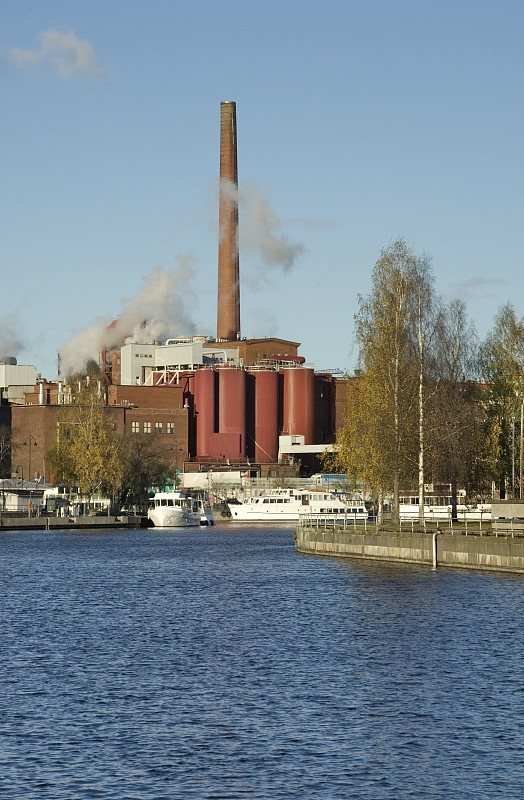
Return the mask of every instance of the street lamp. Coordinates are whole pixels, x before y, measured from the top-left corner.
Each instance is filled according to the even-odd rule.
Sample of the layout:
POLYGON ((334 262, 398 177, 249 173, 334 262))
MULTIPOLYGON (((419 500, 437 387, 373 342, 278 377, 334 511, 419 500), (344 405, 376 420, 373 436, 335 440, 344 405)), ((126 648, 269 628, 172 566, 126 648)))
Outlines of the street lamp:
POLYGON ((29 481, 31 481, 31 462, 32 446, 37 446, 37 443, 33 436, 30 434, 24 442, 24 446, 30 445, 29 446, 29 481))

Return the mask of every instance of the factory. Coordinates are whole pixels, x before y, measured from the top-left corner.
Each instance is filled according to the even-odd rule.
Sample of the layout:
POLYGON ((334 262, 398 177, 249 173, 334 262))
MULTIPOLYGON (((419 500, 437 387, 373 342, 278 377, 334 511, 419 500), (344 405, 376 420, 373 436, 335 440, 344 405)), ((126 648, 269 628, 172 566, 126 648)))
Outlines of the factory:
MULTIPOLYGON (((238 243, 238 188, 236 104, 229 101, 221 104, 220 129, 220 172, 217 319, 216 338, 208 336, 176 337, 163 342, 125 343, 99 353, 99 390, 114 427, 127 435, 155 433, 167 458, 176 470, 186 473, 212 470, 241 470, 252 477, 285 475, 298 476, 320 471, 319 456, 335 439, 345 405, 347 380, 330 372, 318 373, 306 365, 306 359, 298 353, 300 343, 277 338, 247 339, 241 336, 239 250, 238 243)), ((53 478, 46 472, 45 452, 56 440, 61 414, 70 397, 67 380, 49 383, 43 380, 28 385, 30 374, 25 372, 17 393, 12 384, 1 386, 3 419, 18 432, 12 443, 11 475, 21 469, 29 480, 53 478)))

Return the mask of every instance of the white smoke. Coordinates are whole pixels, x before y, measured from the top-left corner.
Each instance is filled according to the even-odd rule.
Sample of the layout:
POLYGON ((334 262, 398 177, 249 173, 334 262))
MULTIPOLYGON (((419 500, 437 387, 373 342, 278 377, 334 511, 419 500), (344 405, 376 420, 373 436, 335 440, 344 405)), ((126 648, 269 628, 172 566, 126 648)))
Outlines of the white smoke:
POLYGON ((240 251, 260 259, 265 266, 270 269, 282 269, 286 271, 290 270, 304 251, 304 245, 291 243, 282 232, 283 226, 282 222, 272 210, 266 197, 256 188, 252 186, 240 190, 230 181, 223 179, 220 182, 220 194, 233 202, 237 200, 239 208, 239 243, 240 251))
POLYGON ((186 310, 193 305, 193 296, 188 285, 194 273, 191 256, 177 256, 178 270, 168 270, 160 266, 153 269, 151 273, 143 279, 143 287, 135 297, 124 301, 122 313, 113 323, 109 318, 96 320, 91 326, 76 333, 62 348, 60 354, 60 375, 64 377, 83 370, 90 360, 98 363, 100 354, 104 349, 109 350, 119 347, 126 343, 153 343, 175 335, 194 335, 195 327, 186 310))
POLYGON ((75 74, 81 74, 95 76, 101 76, 105 73, 99 62, 91 45, 85 40, 78 39, 71 28, 67 28, 64 34, 54 28, 39 35, 40 47, 35 49, 23 50, 19 48, 13 48, 9 51, 11 56, 18 64, 33 66, 48 62, 52 63, 61 77, 69 77, 75 74))

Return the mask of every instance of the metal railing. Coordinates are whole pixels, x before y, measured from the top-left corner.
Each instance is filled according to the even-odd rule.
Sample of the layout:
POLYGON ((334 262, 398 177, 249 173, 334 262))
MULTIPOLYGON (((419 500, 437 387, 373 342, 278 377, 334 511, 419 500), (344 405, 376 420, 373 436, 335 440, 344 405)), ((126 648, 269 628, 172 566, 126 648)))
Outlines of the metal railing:
POLYGON ((420 524, 418 520, 400 520, 398 526, 387 520, 379 524, 375 518, 357 521, 357 516, 349 513, 343 517, 311 512, 300 515, 299 526, 309 528, 318 528, 348 530, 355 532, 392 533, 431 534, 438 533, 448 535, 456 535, 516 538, 524 536, 524 519, 516 519, 474 520, 443 520, 438 524, 433 520, 428 524, 427 520, 420 524))
POLYGON ((305 527, 324 527, 341 528, 345 530, 349 528, 355 531, 359 528, 363 528, 364 532, 367 532, 369 521, 368 519, 357 519, 357 515, 350 512, 343 515, 340 514, 336 516, 332 515, 324 514, 320 512, 311 512, 300 514, 299 523, 305 527))

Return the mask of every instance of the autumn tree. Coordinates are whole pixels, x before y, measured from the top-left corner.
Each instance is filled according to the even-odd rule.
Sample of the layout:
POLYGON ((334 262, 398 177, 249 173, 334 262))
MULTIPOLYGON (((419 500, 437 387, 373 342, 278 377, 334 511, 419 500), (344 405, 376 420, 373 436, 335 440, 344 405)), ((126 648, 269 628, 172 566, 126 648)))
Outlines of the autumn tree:
POLYGON ((412 290, 411 301, 411 315, 413 349, 417 375, 417 466, 419 509, 419 520, 422 524, 424 519, 426 460, 426 408, 429 400, 433 393, 433 382, 428 378, 434 359, 434 351, 436 324, 438 317, 438 305, 434 292, 434 280, 429 257, 425 255, 417 258, 411 255, 412 290))
POLYGON ((390 470, 383 457, 383 431, 387 423, 388 411, 386 403, 380 401, 384 396, 381 391, 373 382, 373 375, 364 374, 348 379, 348 394, 343 423, 338 433, 335 446, 326 450, 322 457, 323 468, 332 473, 346 473, 348 489, 363 491, 370 493, 377 511, 377 522, 382 523, 383 502, 388 485, 390 470), (372 407, 373 414, 369 415, 372 407))
POLYGON ((382 251, 372 273, 372 293, 365 297, 359 297, 359 311, 355 317, 357 341, 359 345, 359 363, 363 376, 362 391, 367 414, 361 421, 368 432, 362 434, 376 449, 364 457, 367 465, 373 464, 378 492, 392 493, 392 522, 399 521, 399 495, 401 482, 412 482, 415 474, 422 488, 424 483, 423 446, 424 377, 426 355, 427 321, 432 304, 433 284, 429 260, 417 256, 401 238, 382 251))
POLYGON ((524 398, 524 320, 517 317, 514 306, 509 301, 499 309, 495 318, 493 328, 487 336, 481 347, 481 363, 482 375, 490 388, 489 407, 491 454, 494 470, 497 475, 501 497, 505 497, 506 487, 511 475, 511 489, 514 494, 515 430, 515 422, 520 415, 524 398))
POLYGON ((62 481, 78 485, 82 493, 91 496, 96 492, 105 492, 113 495, 121 489, 123 476, 123 439, 108 416, 97 382, 78 382, 78 388, 72 392, 71 404, 64 408, 62 416, 57 425, 57 436, 55 444, 50 448, 47 457, 52 472, 62 481))
POLYGON ((429 452, 433 479, 451 483, 452 518, 457 519, 457 498, 459 485, 470 491, 480 491, 484 488, 486 461, 485 456, 486 416, 485 405, 486 395, 478 381, 477 339, 475 330, 467 315, 465 305, 462 300, 455 300, 447 304, 442 304, 437 318, 433 343, 431 373, 435 385, 428 410, 429 452))

